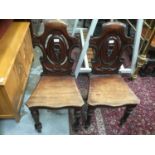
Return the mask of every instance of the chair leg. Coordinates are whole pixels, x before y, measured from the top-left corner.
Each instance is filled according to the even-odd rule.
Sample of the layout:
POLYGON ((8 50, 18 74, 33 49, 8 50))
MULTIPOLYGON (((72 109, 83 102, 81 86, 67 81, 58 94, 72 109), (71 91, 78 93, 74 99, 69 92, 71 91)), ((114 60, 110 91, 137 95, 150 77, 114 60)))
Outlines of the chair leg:
POLYGON ((94 108, 92 106, 88 106, 87 113, 87 117, 85 123, 85 129, 89 129, 87 128, 89 127, 91 123, 91 119, 94 111, 94 108))
POLYGON ((39 110, 35 108, 31 108, 30 110, 35 123, 35 128, 40 134, 42 127, 42 125, 40 121, 39 120, 39 110))
POLYGON ((120 126, 121 126, 126 122, 128 117, 129 117, 130 114, 136 106, 137 105, 128 105, 126 108, 126 109, 123 116, 120 121, 120 126))
POLYGON ((75 118, 73 125, 73 129, 76 133, 80 128, 80 124, 81 112, 81 108, 75 108, 74 111, 74 120, 75 118))
POLYGON ((82 125, 85 125, 85 123, 87 119, 87 110, 88 108, 87 101, 84 99, 85 104, 83 105, 82 110, 82 125))

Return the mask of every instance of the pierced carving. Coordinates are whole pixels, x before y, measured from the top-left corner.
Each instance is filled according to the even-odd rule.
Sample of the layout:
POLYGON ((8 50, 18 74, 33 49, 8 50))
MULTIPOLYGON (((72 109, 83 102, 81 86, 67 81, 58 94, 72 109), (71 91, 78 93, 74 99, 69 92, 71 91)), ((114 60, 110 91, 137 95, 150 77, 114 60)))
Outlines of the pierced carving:
POLYGON ((102 28, 102 32, 100 36, 98 37, 94 37, 90 39, 90 48, 91 46, 94 50, 94 58, 92 61, 92 72, 98 74, 107 73, 109 74, 118 73, 118 71, 120 67, 123 62, 122 57, 121 59, 122 54, 126 47, 132 45, 133 41, 133 39, 126 36, 125 29, 126 28, 124 24, 120 23, 111 23, 113 22, 109 23, 103 24, 102 28))
POLYGON ((70 74, 72 71, 73 61, 71 58, 71 53, 73 49, 73 48, 77 47, 80 48, 80 42, 78 38, 72 37, 68 35, 67 30, 67 25, 61 22, 52 22, 50 23, 46 23, 45 26, 44 33, 40 36, 39 37, 35 36, 35 41, 34 45, 38 46, 41 48, 43 55, 40 59, 43 69, 43 74, 52 74, 59 75, 70 74))

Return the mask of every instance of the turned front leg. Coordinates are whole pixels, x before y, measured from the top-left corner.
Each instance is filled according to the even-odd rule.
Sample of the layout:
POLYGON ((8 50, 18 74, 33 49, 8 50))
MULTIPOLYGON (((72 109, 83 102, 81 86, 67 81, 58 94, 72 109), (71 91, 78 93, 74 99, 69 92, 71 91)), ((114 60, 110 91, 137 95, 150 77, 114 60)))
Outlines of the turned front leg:
POLYGON ((39 132, 41 132, 42 126, 41 122, 39 120, 39 110, 35 108, 31 108, 30 110, 35 123, 35 129, 39 132))
POLYGON ((76 131, 77 132, 80 128, 80 124, 81 112, 81 108, 75 108, 74 111, 74 120, 73 127, 74 131, 76 131))
POLYGON ((123 116, 120 121, 120 126, 121 126, 126 122, 128 117, 129 117, 130 114, 136 106, 137 105, 127 105, 126 109, 123 116))

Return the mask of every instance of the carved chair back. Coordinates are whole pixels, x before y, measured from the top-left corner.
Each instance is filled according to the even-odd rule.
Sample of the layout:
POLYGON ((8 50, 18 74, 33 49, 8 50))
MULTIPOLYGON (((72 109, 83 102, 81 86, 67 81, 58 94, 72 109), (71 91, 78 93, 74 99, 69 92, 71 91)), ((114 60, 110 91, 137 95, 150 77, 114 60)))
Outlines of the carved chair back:
POLYGON ((94 54, 94 58, 92 60, 92 73, 97 74, 117 74, 121 65, 122 65, 123 61, 122 57, 121 57, 123 53, 127 47, 132 45, 133 41, 133 39, 126 36, 126 27, 123 23, 115 22, 108 22, 110 23, 103 24, 102 27, 102 31, 100 36, 98 37, 92 37, 90 40, 90 47, 94 48, 93 49, 94 54))
POLYGON ((43 67, 43 71, 42 75, 48 75, 46 74, 53 75, 67 75, 72 73, 72 67, 74 63, 73 59, 71 57, 72 50, 76 47, 80 48, 79 40, 78 38, 69 36, 69 35, 67 32, 67 26, 65 23, 61 22, 54 21, 54 22, 45 23, 44 32, 41 36, 35 36, 34 39, 34 44, 35 46, 39 46, 41 48, 43 55, 40 59, 42 67, 43 67))

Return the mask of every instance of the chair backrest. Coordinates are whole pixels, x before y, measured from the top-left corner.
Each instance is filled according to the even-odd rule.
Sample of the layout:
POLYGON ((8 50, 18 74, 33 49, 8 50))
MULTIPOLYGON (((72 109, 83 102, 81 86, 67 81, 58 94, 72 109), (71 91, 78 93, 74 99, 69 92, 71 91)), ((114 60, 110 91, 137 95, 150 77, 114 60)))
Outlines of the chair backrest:
POLYGON ((125 33, 126 27, 123 23, 117 22, 108 22, 110 23, 103 24, 102 27, 102 31, 100 36, 98 37, 92 37, 90 40, 90 47, 93 47, 94 57, 92 61, 92 73, 97 74, 114 74, 118 73, 120 67, 123 62, 123 59, 121 58, 122 54, 126 47, 132 45, 133 41, 133 39, 126 36, 126 31, 125 33))
POLYGON ((74 63, 73 59, 71 58, 71 54, 72 50, 76 47, 80 47, 79 39, 75 37, 71 37, 67 32, 67 26, 66 24, 62 22, 55 21, 53 22, 45 23, 44 32, 41 36, 37 37, 36 35, 34 38, 34 44, 35 46, 39 46, 41 48, 43 55, 40 59, 42 67, 43 67, 43 71, 42 75, 48 75, 46 74, 53 75, 66 75, 71 74, 72 70, 72 67, 74 63))

